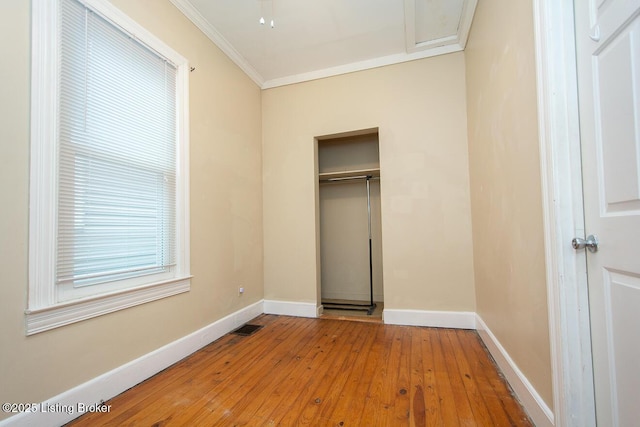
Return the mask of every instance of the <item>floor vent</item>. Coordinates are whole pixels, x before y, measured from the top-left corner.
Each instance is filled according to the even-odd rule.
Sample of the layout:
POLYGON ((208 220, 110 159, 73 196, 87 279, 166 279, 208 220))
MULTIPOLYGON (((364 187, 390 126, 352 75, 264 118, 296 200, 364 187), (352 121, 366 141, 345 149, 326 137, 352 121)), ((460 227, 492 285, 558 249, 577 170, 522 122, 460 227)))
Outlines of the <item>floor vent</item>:
POLYGON ((230 333, 243 336, 247 336, 251 335, 263 327, 264 325, 245 324, 239 328, 230 333))

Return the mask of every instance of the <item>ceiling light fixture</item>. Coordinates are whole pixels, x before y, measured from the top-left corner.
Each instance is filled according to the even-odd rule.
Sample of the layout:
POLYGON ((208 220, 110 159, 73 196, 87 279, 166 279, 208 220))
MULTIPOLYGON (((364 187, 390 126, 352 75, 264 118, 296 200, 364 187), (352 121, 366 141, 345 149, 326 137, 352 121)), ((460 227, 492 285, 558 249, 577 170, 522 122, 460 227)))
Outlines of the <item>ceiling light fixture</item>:
MULTIPOLYGON (((266 0, 259 0, 261 4, 261 16, 259 20, 259 25, 264 25, 266 21, 265 22, 264 13, 264 4, 266 0)), ((271 0, 271 15, 270 26, 271 28, 275 28, 274 13, 274 0, 271 0)))
POLYGON ((275 1, 276 0, 271 0, 271 21, 270 23, 272 30, 275 26, 274 19, 275 13, 274 14, 275 5, 274 7, 275 1))

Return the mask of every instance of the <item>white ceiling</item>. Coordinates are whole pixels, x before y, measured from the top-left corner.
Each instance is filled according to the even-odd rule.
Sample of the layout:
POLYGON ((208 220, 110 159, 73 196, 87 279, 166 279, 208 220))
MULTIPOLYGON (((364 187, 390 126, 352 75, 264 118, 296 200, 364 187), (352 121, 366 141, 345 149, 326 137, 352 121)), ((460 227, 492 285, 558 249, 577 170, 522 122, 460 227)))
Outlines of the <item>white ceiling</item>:
POLYGON ((273 87, 463 50, 466 42, 477 0, 170 0, 235 62, 262 88, 273 87), (266 20, 264 26, 259 23, 261 16, 266 20), (271 29, 270 22, 273 18, 275 26, 271 29))

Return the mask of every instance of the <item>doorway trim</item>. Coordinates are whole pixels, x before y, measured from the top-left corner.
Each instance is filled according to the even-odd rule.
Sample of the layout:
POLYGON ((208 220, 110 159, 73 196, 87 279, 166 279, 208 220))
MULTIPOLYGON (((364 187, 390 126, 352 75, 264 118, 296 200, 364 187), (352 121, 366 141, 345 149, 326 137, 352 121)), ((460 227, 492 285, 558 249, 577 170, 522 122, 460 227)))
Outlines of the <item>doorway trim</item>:
POLYGON ((538 115, 543 207, 546 269, 553 392, 554 422, 555 426, 595 426, 595 412, 586 266, 586 254, 575 252, 569 243, 574 236, 584 237, 585 231, 583 209, 577 74, 573 0, 533 0, 534 16, 537 77, 538 115))

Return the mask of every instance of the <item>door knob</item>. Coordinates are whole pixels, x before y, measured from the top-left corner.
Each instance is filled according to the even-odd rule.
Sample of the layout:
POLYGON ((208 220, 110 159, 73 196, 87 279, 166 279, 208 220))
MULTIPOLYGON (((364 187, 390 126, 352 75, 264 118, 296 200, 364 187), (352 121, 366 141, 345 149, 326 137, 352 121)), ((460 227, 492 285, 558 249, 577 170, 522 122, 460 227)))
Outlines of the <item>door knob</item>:
POLYGON ((600 41, 601 35, 600 27, 601 26, 597 25, 591 29, 589 36, 593 41, 598 42, 600 41))
POLYGON ((581 238, 574 238, 572 241, 572 247, 576 250, 580 250, 586 247, 589 251, 593 253, 597 252, 598 248, 598 241, 597 236, 589 235, 586 240, 581 238))

